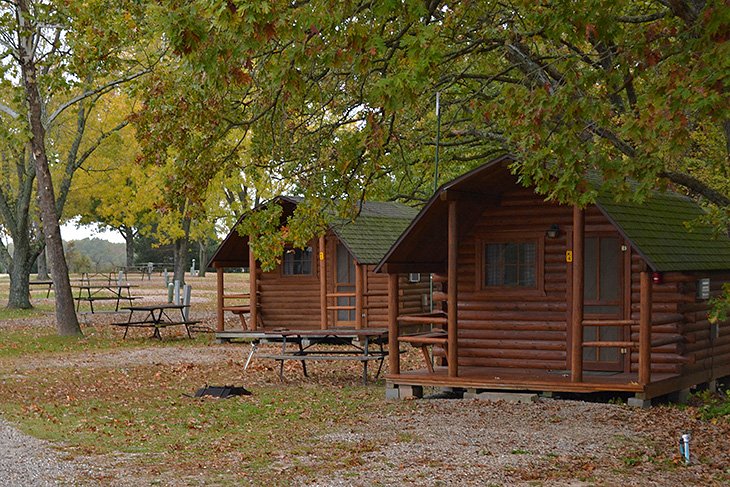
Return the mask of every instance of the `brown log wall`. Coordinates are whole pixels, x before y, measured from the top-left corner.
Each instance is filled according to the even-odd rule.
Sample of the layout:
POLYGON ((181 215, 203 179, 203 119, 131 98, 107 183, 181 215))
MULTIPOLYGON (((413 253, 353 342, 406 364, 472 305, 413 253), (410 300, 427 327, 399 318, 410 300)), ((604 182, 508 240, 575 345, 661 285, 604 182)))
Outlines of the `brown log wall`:
MULTIPOLYGON (((526 189, 503 193, 499 207, 486 208, 473 228, 459 237, 459 364, 467 366, 567 369, 570 336, 567 327, 569 308, 567 281, 568 270, 565 258, 567 237, 572 225, 571 208, 546 203, 526 189), (479 242, 500 238, 511 234, 518 238, 535 237, 544 245, 543 293, 511 294, 485 291, 478 288, 479 242), (544 235, 552 223, 558 224, 561 230, 558 238, 551 240, 544 235)), ((709 274, 665 273, 663 284, 653 285, 652 324, 652 342, 661 344, 652 348, 651 370, 655 373, 689 373, 723 365, 730 365, 730 324, 721 325, 718 338, 707 319, 708 302, 695 299, 696 280, 702 277, 711 277, 712 295, 718 295, 723 282, 730 280, 730 274, 709 274)), ((623 318, 636 320, 637 324, 624 328, 623 340, 639 341, 640 273, 645 267, 645 261, 633 251, 626 269, 631 275, 623 278, 632 286, 625 293, 623 318)), ((613 226, 596 207, 586 209, 586 233, 618 233, 613 226)), ((627 355, 627 367, 638 372, 638 348, 627 355)))
POLYGON ((730 365, 730 320, 715 324, 709 323, 708 314, 711 305, 709 300, 696 299, 697 281, 702 278, 710 278, 710 289, 712 298, 721 295, 723 283, 730 282, 730 273, 715 272, 697 273, 666 276, 676 282, 677 287, 683 292, 684 296, 692 299, 678 303, 677 310, 685 319, 683 330, 688 339, 689 343, 684 345, 683 356, 691 361, 682 367, 685 373, 690 373, 703 370, 708 370, 730 365))
POLYGON ((259 272, 259 291, 260 307, 263 321, 265 328, 277 328, 318 329, 321 323, 319 276, 319 267, 316 260, 319 253, 318 240, 313 240, 308 243, 313 249, 312 275, 306 276, 295 276, 283 275, 281 264, 270 272, 259 272))
POLYGON ((567 230, 572 222, 572 209, 544 202, 530 191, 518 190, 502 194, 500 206, 487 208, 470 231, 460 235, 458 282, 459 366, 514 367, 544 369, 565 369, 567 365, 567 316, 566 283, 567 269, 565 259, 567 230), (512 235, 518 238, 535 237, 544 247, 543 292, 507 293, 479 289, 480 262, 481 242, 505 236, 512 235), (550 225, 559 224, 561 231, 558 238, 549 239, 544 236, 550 225))
MULTIPOLYGON (((374 274, 375 265, 367 265, 366 282, 365 291, 366 295, 365 299, 366 327, 387 327, 388 313, 388 297, 387 293, 388 283, 388 274, 374 274)), ((421 274, 421 281, 417 283, 409 283, 407 275, 399 275, 399 309, 401 314, 415 314, 428 311, 428 302, 423 300, 429 296, 429 274, 421 274)))
MULTIPOLYGON (((269 272, 259 272, 259 288, 262 317, 266 328, 276 328, 281 327, 303 329, 320 327, 321 313, 318 255, 318 241, 313 239, 309 244, 313 249, 314 260, 312 276, 284 276, 280 266, 269 272)), ((387 294, 388 278, 387 274, 377 274, 373 272, 375 265, 367 265, 364 280, 364 297, 363 308, 365 315, 363 327, 387 327, 387 312, 388 298, 387 294)), ((423 308, 423 295, 429 295, 428 274, 422 274, 420 283, 409 283, 407 275, 400 275, 400 309, 407 313, 420 313, 427 310, 423 308)), ((327 293, 335 293, 336 238, 331 233, 327 239, 325 260, 327 271, 327 293)), ((328 313, 328 327, 335 327, 335 311, 331 309, 328 313)), ((329 306, 334 306, 336 299, 330 296, 327 300, 329 306)))

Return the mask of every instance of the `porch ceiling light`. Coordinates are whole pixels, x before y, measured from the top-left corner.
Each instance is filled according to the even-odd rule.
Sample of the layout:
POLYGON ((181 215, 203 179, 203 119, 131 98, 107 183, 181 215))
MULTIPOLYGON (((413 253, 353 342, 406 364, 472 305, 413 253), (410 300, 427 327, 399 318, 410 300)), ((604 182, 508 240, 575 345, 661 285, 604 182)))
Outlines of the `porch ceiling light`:
POLYGON ((547 237, 552 239, 557 238, 560 232, 558 224, 552 224, 547 231, 546 234, 547 237))

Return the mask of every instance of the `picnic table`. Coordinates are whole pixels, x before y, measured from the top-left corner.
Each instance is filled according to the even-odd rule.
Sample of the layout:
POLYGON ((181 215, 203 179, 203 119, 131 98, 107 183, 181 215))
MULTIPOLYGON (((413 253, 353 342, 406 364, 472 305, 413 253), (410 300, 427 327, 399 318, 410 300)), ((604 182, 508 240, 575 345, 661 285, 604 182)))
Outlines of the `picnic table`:
POLYGON ((50 293, 53 287, 53 281, 51 280, 37 280, 35 281, 30 281, 29 284, 30 288, 37 286, 40 287, 47 287, 47 299, 50 295, 50 293))
MULTIPOLYGON (((283 380, 284 361, 292 360, 301 362, 303 374, 308 377, 306 362, 310 360, 333 360, 360 361, 363 366, 363 383, 367 386, 368 363, 372 360, 378 361, 379 365, 376 378, 380 375, 384 360, 388 353, 383 348, 383 343, 387 342, 388 332, 387 328, 372 328, 354 329, 337 328, 324 330, 283 330, 272 333, 267 333, 263 336, 269 341, 273 339, 281 340, 281 354, 263 354, 258 357, 279 361, 280 368, 279 373, 280 380, 283 380), (287 348, 288 345, 295 345, 296 349, 287 348), (371 345, 378 345, 375 350, 371 349, 371 345)), ((246 364, 247 366, 255 352, 258 341, 253 341, 252 349, 246 364)))
POLYGON ((123 338, 125 340, 130 327, 146 327, 154 329, 152 338, 156 338, 161 339, 160 329, 166 327, 179 325, 184 326, 189 338, 193 338, 190 332, 190 326, 198 324, 200 321, 189 320, 185 309, 190 306, 181 304, 157 304, 153 305, 135 306, 124 307, 123 309, 130 311, 127 322, 120 322, 112 323, 112 325, 126 327, 123 338), (175 317, 174 310, 180 311, 180 320, 175 317))
POLYGON ((108 300, 115 301, 115 311, 119 310, 120 301, 127 301, 131 305, 133 301, 140 297, 131 295, 131 288, 138 286, 127 284, 99 282, 90 283, 87 280, 86 283, 78 284, 71 286, 79 291, 74 298, 77 302, 76 310, 79 311, 80 305, 82 301, 88 302, 92 314, 95 312, 94 307, 94 301, 108 300))

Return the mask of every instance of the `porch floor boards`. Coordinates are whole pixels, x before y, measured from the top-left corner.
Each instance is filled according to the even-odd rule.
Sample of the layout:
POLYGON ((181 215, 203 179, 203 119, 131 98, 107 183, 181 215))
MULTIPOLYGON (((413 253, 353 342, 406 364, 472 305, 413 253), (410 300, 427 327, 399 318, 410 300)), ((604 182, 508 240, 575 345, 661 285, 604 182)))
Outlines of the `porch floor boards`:
MULTIPOLYGON (((523 390, 553 392, 589 392, 608 391, 641 393, 645 390, 638 382, 638 373, 620 373, 612 374, 584 372, 582 383, 571 382, 569 372, 541 370, 530 370, 507 368, 473 367, 459 366, 459 377, 449 377, 447 367, 434 367, 433 375, 426 369, 403 371, 399 374, 385 376, 386 380, 393 384, 464 388, 506 390, 523 390)), ((666 380, 677 376, 671 374, 654 373, 651 382, 666 380)))

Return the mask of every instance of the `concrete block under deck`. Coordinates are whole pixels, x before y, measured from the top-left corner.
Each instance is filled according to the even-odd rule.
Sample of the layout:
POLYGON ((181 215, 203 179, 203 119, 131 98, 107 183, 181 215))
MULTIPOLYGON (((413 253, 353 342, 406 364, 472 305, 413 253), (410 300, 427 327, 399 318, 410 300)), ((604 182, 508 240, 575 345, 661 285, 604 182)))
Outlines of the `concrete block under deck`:
POLYGON ((638 397, 631 397, 627 399, 627 404, 632 407, 636 407, 644 409, 651 407, 651 400, 638 397))

